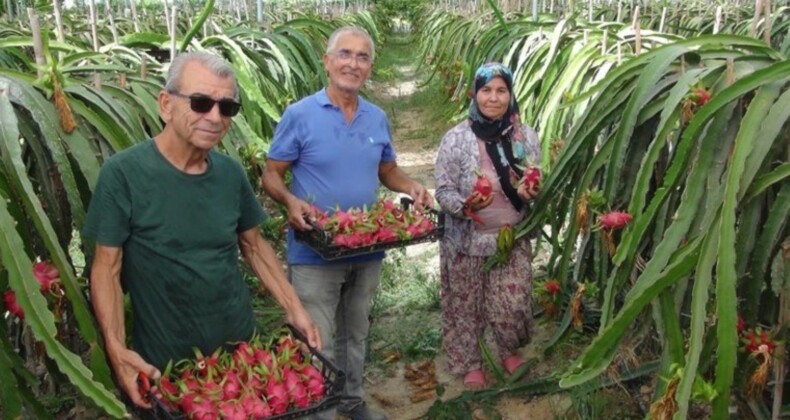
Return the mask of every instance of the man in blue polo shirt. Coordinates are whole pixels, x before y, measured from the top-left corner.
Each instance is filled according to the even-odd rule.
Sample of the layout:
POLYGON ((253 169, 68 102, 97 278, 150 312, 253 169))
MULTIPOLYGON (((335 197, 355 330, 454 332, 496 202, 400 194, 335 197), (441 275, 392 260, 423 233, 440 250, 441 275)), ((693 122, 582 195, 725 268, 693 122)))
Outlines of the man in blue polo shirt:
POLYGON ((346 395, 338 410, 342 415, 355 419, 385 419, 385 416, 370 409, 363 401, 363 368, 369 324, 368 318, 374 292, 378 286, 383 252, 328 262, 304 245, 294 240, 293 230, 311 229, 302 216, 311 212, 311 204, 325 211, 370 205, 376 201, 379 183, 394 191, 410 194, 419 207, 432 207, 433 199, 424 187, 411 179, 397 166, 386 115, 380 108, 359 97, 359 90, 370 75, 374 56, 373 42, 364 29, 345 27, 337 30, 330 36, 326 53, 322 59, 330 81, 326 88, 289 106, 277 127, 268 157, 262 183, 269 196, 288 207, 289 230, 287 249, 290 279, 307 311, 319 327, 325 353, 347 374, 346 395), (292 172, 290 192, 285 184, 284 177, 289 168, 292 172))

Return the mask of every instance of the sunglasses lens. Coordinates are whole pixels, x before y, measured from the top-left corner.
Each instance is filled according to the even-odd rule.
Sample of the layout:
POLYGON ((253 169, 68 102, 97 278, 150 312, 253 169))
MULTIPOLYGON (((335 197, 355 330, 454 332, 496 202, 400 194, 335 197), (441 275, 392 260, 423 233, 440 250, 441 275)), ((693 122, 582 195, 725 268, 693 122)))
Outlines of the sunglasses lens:
POLYGON ((211 98, 207 96, 190 96, 190 105, 191 109, 195 112, 201 113, 205 113, 210 112, 216 102, 211 98))
POLYGON ((219 105, 220 114, 226 117, 232 117, 238 114, 241 106, 239 103, 232 101, 226 100, 218 101, 219 105))
POLYGON ((190 95, 188 98, 190 102, 190 107, 192 111, 199 113, 210 113, 216 103, 219 105, 220 114, 225 117, 232 117, 238 114, 241 104, 234 101, 225 99, 218 101, 215 100, 209 96, 200 94, 190 95))

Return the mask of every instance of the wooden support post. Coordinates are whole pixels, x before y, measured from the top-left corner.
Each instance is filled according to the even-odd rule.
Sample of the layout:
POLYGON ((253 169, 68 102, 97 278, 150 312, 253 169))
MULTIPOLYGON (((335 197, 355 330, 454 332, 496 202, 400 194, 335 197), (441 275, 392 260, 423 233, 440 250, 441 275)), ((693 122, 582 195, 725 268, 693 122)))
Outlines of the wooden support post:
POLYGON ((722 13, 723 9, 719 4, 716 9, 716 15, 714 23, 713 34, 717 34, 720 32, 722 23, 722 13))
POLYGON ((734 11, 736 16, 735 19, 735 26, 737 27, 740 22, 740 14, 741 16, 740 10, 740 6, 739 4, 740 0, 736 0, 735 2, 734 11))
POLYGON ((129 6, 131 7, 132 11, 132 25, 134 25, 134 31, 136 32, 140 32, 140 23, 138 19, 137 18, 137 0, 129 0, 129 6))
POLYGON ((118 44, 118 34, 115 22, 113 17, 113 13, 111 11, 108 16, 110 27, 111 32, 114 44, 118 44))
POLYGON ((641 27, 639 18, 640 10, 640 6, 636 6, 634 10, 633 22, 633 26, 635 37, 635 41, 634 54, 638 56, 641 52, 641 27))
MULTIPOLYGON (((95 4, 95 0, 89 0, 89 6, 91 34, 93 49, 94 53, 99 51, 99 46, 97 32, 97 12, 95 4)), ((93 72, 93 86, 97 89, 101 89, 101 74, 98 72, 93 72)))
POLYGON ((165 14, 165 18, 167 29, 167 31, 169 35, 173 33, 173 30, 171 26, 172 24, 170 13, 170 7, 167 1, 168 0, 164 0, 163 3, 163 7, 165 14))
POLYGON ((62 16, 61 11, 60 0, 53 0, 53 12, 55 17, 56 25, 56 39, 61 42, 65 42, 65 36, 64 32, 62 16))
POLYGON ((772 19, 771 12, 771 1, 764 1, 763 2, 764 8, 763 13, 764 19, 764 24, 763 39, 765 43, 771 46, 772 19))
POLYGON ((147 78, 147 60, 145 55, 141 55, 140 72, 140 76, 141 80, 145 81, 147 78))
POLYGON ((93 48, 94 51, 98 51, 99 47, 98 43, 97 28, 98 24, 97 23, 97 15, 95 3, 95 0, 89 0, 89 15, 91 32, 91 36, 93 48))
POLYGON ((752 23, 750 28, 749 35, 756 38, 757 32, 757 28, 759 24, 760 17, 762 10, 762 0, 755 0, 756 2, 752 23))
POLYGON ((40 78, 43 76, 42 68, 46 63, 45 57, 43 53, 43 46, 39 21, 38 17, 33 8, 27 8, 27 12, 29 20, 31 32, 32 32, 35 61, 38 68, 37 73, 37 77, 40 78))
POLYGON ((14 4, 12 0, 5 0, 7 15, 8 13, 8 18, 9 22, 14 20, 14 4))
POLYGON ((170 61, 172 62, 176 55, 177 50, 176 49, 176 39, 177 35, 176 33, 177 13, 177 9, 175 5, 171 8, 171 29, 172 27, 171 36, 170 61))

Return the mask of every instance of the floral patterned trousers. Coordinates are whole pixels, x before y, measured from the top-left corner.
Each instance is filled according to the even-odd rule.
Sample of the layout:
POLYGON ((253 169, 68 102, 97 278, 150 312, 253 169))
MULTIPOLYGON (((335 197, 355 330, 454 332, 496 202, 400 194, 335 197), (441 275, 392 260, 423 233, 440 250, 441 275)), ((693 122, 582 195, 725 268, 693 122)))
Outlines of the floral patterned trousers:
POLYGON ((482 369, 482 359, 478 343, 488 325, 492 328, 501 360, 515 352, 529 336, 533 326, 531 293, 532 289, 531 246, 528 239, 517 241, 507 265, 493 269, 485 274, 482 269, 487 257, 458 254, 448 256, 444 250, 441 256, 441 304, 444 335, 443 346, 448 356, 448 365, 451 372, 460 375, 474 369, 482 369))

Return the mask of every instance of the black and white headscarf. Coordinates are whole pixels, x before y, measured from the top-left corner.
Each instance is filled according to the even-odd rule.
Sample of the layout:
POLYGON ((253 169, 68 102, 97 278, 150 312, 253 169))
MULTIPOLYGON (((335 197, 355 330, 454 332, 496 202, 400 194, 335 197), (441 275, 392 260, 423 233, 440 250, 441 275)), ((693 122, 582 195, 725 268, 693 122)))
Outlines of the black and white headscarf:
POLYGON ((511 170, 519 180, 523 175, 522 170, 517 166, 519 162, 515 157, 513 151, 513 138, 520 135, 521 126, 518 107, 513 90, 513 80, 511 71, 501 63, 491 62, 480 66, 475 73, 474 88, 469 113, 469 118, 472 131, 480 140, 484 141, 486 150, 492 161, 500 182, 503 191, 517 211, 521 211, 523 203, 511 181, 511 170), (499 120, 490 120, 481 113, 476 98, 478 91, 496 77, 501 78, 505 83, 510 94, 510 102, 504 115, 499 120))

